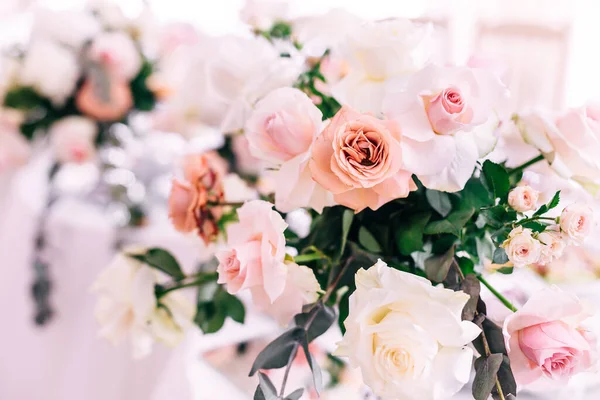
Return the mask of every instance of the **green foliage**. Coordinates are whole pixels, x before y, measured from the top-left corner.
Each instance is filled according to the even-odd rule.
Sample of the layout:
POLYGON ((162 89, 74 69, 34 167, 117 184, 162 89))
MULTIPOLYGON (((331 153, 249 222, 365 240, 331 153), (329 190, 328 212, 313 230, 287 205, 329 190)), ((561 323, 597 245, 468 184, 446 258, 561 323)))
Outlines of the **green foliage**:
POLYGON ((211 282, 204 285, 200 286, 198 293, 197 311, 194 320, 195 323, 205 334, 218 332, 223 326, 227 317, 239 323, 244 323, 245 317, 245 309, 243 304, 237 297, 230 294, 215 282, 211 282))
POLYGON ((375 253, 379 253, 382 249, 377 240, 369 230, 365 226, 361 226, 359 230, 358 236, 358 240, 361 246, 370 252, 375 253))
POLYGON ((544 214, 559 205, 560 199, 560 191, 557 191, 549 203, 547 204, 542 205, 533 215, 534 216, 540 216, 544 214))
POLYGON ((475 213, 475 209, 471 208, 463 209, 453 210, 446 219, 429 222, 425 228, 424 233, 428 235, 433 235, 445 233, 448 233, 461 238, 461 232, 465 225, 475 213))
POLYGON ((141 111, 149 111, 153 110, 156 104, 156 95, 147 87, 147 79, 153 74, 153 65, 149 60, 145 59, 140 70, 136 76, 130 83, 130 87, 132 94, 135 109, 141 111))
POLYGON ((186 277, 175 257, 166 250, 158 248, 150 248, 143 254, 129 254, 129 257, 133 258, 154 268, 168 275, 176 280, 181 280, 186 277))
POLYGON ((449 196, 447 193, 434 190, 426 190, 426 197, 429 204, 435 211, 443 217, 445 217, 449 214, 452 209, 452 204, 449 196))
POLYGON ((402 218, 399 219, 396 231, 396 245, 398 250, 401 255, 409 255, 413 252, 422 250, 424 243, 423 239, 425 228, 431 217, 431 211, 423 211, 409 214, 402 218))
POLYGON ((432 256, 425 261, 425 271, 427 278, 434 282, 443 282, 448 274, 448 272, 454 261, 454 248, 450 248, 447 252, 441 255, 432 256))
POLYGON ((500 198, 503 202, 508 197, 508 193, 510 189, 510 178, 508 173, 503 166, 492 162, 488 160, 486 160, 483 165, 482 170, 483 174, 482 175, 487 186, 493 194, 495 198, 500 198))

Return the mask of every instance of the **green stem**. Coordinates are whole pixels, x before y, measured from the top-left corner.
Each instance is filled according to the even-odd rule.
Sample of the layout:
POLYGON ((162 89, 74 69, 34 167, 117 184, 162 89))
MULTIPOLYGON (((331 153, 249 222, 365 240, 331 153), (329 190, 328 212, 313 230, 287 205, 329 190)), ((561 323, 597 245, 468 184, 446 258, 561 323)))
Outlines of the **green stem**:
POLYGON ((535 164, 536 163, 545 159, 544 155, 540 155, 536 157, 514 168, 509 171, 509 174, 512 175, 521 171, 530 166, 535 164))
POLYGON ((167 294, 167 293, 185 288, 200 286, 201 285, 212 281, 216 281, 218 277, 218 272, 212 272, 210 273, 205 273, 197 276, 193 276, 194 279, 190 281, 182 281, 178 282, 174 285, 166 288, 160 292, 160 297, 162 297, 167 294))
POLYGON ((527 218, 517 222, 515 225, 518 226, 522 225, 529 222, 540 220, 546 220, 556 222, 556 218, 549 217, 535 216, 533 217, 527 218))
POLYGON ((322 254, 323 253, 311 253, 307 254, 302 254, 294 257, 294 261, 297 263, 308 262, 323 259, 327 257, 322 254))
POLYGON ((481 275, 477 275, 478 280, 492 292, 507 308, 513 312, 517 312, 517 308, 501 294, 486 281, 481 275))

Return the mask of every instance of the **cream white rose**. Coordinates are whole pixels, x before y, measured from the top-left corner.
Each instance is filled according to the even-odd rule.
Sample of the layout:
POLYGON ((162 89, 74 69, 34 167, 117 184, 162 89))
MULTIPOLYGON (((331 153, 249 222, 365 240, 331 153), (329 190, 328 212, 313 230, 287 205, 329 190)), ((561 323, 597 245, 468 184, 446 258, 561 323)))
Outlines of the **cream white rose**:
POLYGON ((242 21, 256 28, 264 30, 270 29, 275 22, 286 20, 289 9, 289 2, 286 0, 246 0, 244 5, 240 13, 240 17, 242 21))
POLYGON ((546 265, 553 261, 559 259, 562 255, 566 246, 566 243, 564 238, 558 227, 553 227, 539 234, 538 239, 542 244, 540 255, 539 264, 546 265))
POLYGON ((79 49, 101 31, 101 26, 97 19, 89 12, 81 10, 53 10, 41 8, 35 11, 32 35, 33 40, 42 39, 51 40, 73 48, 75 50, 79 49))
POLYGON ((42 95, 49 98, 54 104, 62 105, 69 96, 72 95, 80 73, 79 66, 75 54, 71 51, 49 40, 40 39, 34 41, 28 49, 25 55, 19 78, 20 84, 26 86, 31 86, 42 95))
POLYGON ((519 212, 523 212, 530 211, 536 209, 540 193, 529 186, 525 185, 519 186, 510 191, 508 198, 509 205, 515 210, 519 212))
POLYGON ((432 39, 432 27, 428 25, 417 25, 407 20, 400 19, 374 22, 367 22, 357 26, 348 33, 346 40, 340 46, 340 55, 350 66, 348 74, 332 88, 333 95, 340 103, 348 105, 360 112, 372 112, 377 113, 382 111, 382 104, 386 85, 391 79, 406 80, 409 76, 425 66, 429 60, 433 46, 432 39))
POLYGON ((379 396, 386 399, 421 400, 437 400, 450 398, 468 382, 471 369, 473 351, 467 345, 480 334, 480 329, 470 321, 461 321, 461 313, 469 295, 434 286, 426 279, 390 268, 380 260, 368 270, 360 269, 356 275, 356 291, 350 296, 350 311, 345 323, 347 331, 335 354, 349 358, 351 366, 360 368, 364 381, 379 396))
POLYGON ((501 245, 505 250, 508 257, 515 267, 522 267, 537 263, 539 261, 541 252, 541 245, 539 241, 533 237, 531 229, 524 229, 521 225, 511 231, 507 240, 501 245))
POLYGON ((70 116, 56 122, 51 127, 49 132, 51 144, 58 160, 64 163, 74 162, 81 163, 88 161, 95 156, 95 147, 94 142, 98 132, 98 128, 95 122, 85 117, 77 116, 70 116))
POLYGON ((133 357, 138 358, 146 357, 151 352, 154 341, 160 341, 173 347, 183 339, 185 329, 190 326, 194 313, 194 307, 181 293, 171 292, 160 299, 160 308, 155 295, 155 285, 161 282, 157 271, 124 254, 118 254, 107 268, 98 277, 91 290, 99 295, 95 314, 97 320, 101 326, 100 335, 116 345, 128 337, 133 347, 133 357))
POLYGON ((560 218, 560 227, 562 232, 567 235, 570 240, 576 244, 582 244, 586 237, 589 236, 593 229, 594 225, 594 221, 593 210, 587 205, 579 203, 574 203, 565 208, 562 212, 560 218))
POLYGON ((142 61, 140 53, 130 36, 122 32, 104 32, 96 37, 92 43, 89 51, 89 55, 91 59, 109 66, 125 80, 132 80, 138 73, 142 65, 142 61))

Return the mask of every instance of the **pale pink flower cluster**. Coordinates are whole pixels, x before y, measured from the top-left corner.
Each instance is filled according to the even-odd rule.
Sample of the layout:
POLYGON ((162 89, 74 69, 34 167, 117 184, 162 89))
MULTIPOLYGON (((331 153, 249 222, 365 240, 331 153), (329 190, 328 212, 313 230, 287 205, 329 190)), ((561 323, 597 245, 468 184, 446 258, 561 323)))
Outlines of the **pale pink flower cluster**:
MULTIPOLYGON (((594 225, 594 218, 592 209, 584 204, 574 203, 563 210, 559 218, 559 224, 548 226, 543 232, 535 233, 530 229, 518 226, 512 230, 502 246, 505 250, 509 260, 515 267, 520 267, 538 265, 545 265, 561 257, 567 245, 580 246, 591 232, 594 225)), ((522 194, 530 189, 522 186, 523 190, 513 190, 510 194, 514 194, 513 199, 515 205, 522 205, 526 202, 522 194)), ((530 210, 535 209, 535 205, 527 209, 530 210)), ((528 196, 535 193, 531 192, 528 196)))

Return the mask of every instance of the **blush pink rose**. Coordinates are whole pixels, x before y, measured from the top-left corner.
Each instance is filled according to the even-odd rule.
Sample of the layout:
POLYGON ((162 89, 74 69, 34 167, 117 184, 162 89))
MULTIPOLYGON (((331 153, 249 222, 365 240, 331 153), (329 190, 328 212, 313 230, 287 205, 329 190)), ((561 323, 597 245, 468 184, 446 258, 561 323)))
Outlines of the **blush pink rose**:
POLYGON ((435 132, 442 135, 451 134, 460 129, 471 122, 473 118, 473 111, 471 106, 463 96, 460 89, 455 87, 448 87, 437 94, 433 96, 422 96, 430 124, 435 132))
POLYGON ((274 90, 257 103, 253 113, 247 122, 245 130, 251 153, 257 158, 277 164, 285 162, 298 155, 307 152, 320 131, 322 123, 322 114, 306 94, 296 89, 285 87, 274 90))
POLYGON ((275 301, 271 301, 262 286, 256 286, 252 288, 252 294, 253 302, 259 310, 265 312, 273 317, 283 326, 287 326, 295 315, 302 312, 303 305, 309 304, 315 302, 318 298, 319 284, 312 270, 305 266, 301 266, 291 262, 286 262, 285 266, 287 270, 285 288, 282 294, 275 301))
POLYGON ((23 137, 19 131, 19 126, 23 119, 22 115, 18 112, 14 112, 11 110, 0 110, 0 174, 7 169, 20 166, 26 163, 30 156, 31 150, 27 140, 23 137))
POLYGON ((96 154, 94 142, 99 131, 96 123, 88 118, 79 116, 71 116, 58 121, 51 126, 49 133, 52 146, 55 154, 58 160, 64 163, 83 163, 92 159, 96 154))
POLYGON ((228 250, 218 254, 219 265, 217 269, 219 276, 218 283, 227 285, 228 292, 234 294, 243 289, 259 286, 264 291, 270 302, 274 302, 284 291, 286 283, 287 268, 284 262, 285 256, 285 239, 284 232, 287 226, 281 215, 272 209, 273 204, 260 200, 254 200, 246 203, 236 211, 240 222, 228 224, 227 229, 228 250))
POLYGON ((76 104, 78 109, 84 114, 98 121, 117 121, 123 118, 130 110, 133 106, 133 97, 128 82, 120 79, 111 79, 109 91, 109 99, 103 99, 99 97, 92 78, 88 78, 83 84, 79 92, 76 97, 76 104))
POLYGON ((593 210, 587 205, 578 203, 574 203, 565 208, 562 212, 560 218, 560 230, 575 244, 582 244, 586 237, 589 236, 593 229, 594 223, 593 210))
POLYGON ((327 190, 333 193, 335 201, 358 212, 367 207, 375 210, 393 199, 407 197, 409 193, 417 188, 409 172, 403 169, 402 152, 400 145, 400 129, 394 121, 381 120, 371 115, 359 113, 345 105, 334 117, 314 143, 310 168, 314 180, 327 190))
POLYGON ((530 384, 542 378, 561 381, 567 381, 572 375, 588 370, 593 364, 598 356, 594 337, 582 327, 581 323, 592 315, 575 296, 564 292, 555 287, 536 292, 520 310, 506 318, 503 330, 512 370, 517 381, 521 385, 530 384))

